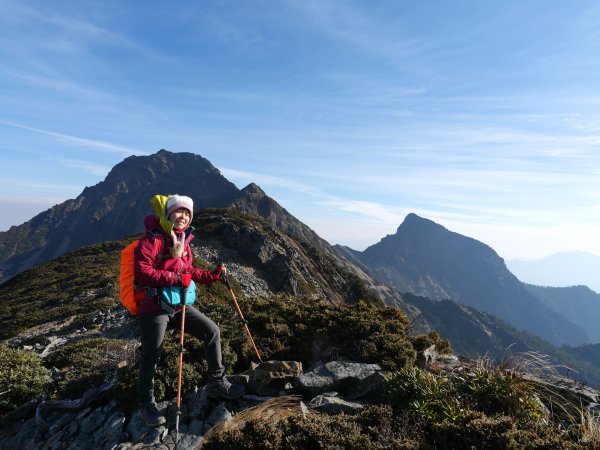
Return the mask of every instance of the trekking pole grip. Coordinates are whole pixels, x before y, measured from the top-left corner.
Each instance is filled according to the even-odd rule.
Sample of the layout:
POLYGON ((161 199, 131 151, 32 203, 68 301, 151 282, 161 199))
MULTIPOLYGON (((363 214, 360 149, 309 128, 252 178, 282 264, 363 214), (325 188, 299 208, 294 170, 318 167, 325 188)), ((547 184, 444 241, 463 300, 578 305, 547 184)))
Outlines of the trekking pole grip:
MULTIPOLYGON (((230 284, 228 278, 228 277, 226 272, 221 272, 220 274, 220 278, 225 284, 230 290, 231 288, 230 284)), ((224 265, 221 261, 218 265, 218 267, 224 267, 224 265)))

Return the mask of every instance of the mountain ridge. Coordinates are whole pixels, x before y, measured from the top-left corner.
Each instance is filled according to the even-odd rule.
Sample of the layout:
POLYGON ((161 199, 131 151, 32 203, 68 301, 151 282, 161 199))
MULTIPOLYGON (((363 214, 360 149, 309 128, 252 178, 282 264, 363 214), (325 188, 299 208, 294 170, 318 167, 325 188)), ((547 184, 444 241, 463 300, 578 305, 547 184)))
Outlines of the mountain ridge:
POLYGON ((545 305, 537 298, 528 292, 524 285, 507 269, 502 258, 489 246, 476 240, 448 230, 439 224, 411 213, 398 228, 395 234, 386 236, 377 243, 360 252, 346 248, 343 252, 350 253, 378 280, 393 287, 401 293, 406 292, 436 300, 450 299, 473 307, 483 312, 491 313, 520 329, 541 337, 554 344, 578 345, 589 341, 585 331, 545 305))

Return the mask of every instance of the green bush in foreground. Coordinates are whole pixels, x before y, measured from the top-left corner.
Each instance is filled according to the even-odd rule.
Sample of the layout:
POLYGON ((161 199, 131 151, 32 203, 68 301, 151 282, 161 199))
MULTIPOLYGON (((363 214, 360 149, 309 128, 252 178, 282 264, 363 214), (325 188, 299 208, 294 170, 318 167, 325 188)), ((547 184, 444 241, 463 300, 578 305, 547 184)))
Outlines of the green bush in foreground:
POLYGON ((51 380, 49 370, 44 367, 40 359, 35 353, 28 351, 13 349, 5 345, 0 345, 0 413, 5 413, 30 400, 40 397, 48 386, 51 380))
POLYGON ((55 376, 54 383, 55 396, 59 398, 76 398, 81 396, 92 387, 100 385, 115 373, 120 362, 125 361, 129 363, 134 359, 134 343, 118 339, 96 338, 86 338, 73 341, 58 349, 43 360, 47 368, 55 367, 61 371, 55 376))
POLYGON ((446 377, 422 370, 415 367, 405 368, 389 376, 387 390, 387 399, 396 413, 407 411, 412 413, 416 416, 424 418, 432 422, 439 422, 445 420, 455 422, 464 418, 466 412, 462 407, 454 393, 454 387, 451 381, 446 377))
POLYGON ((361 302, 354 304, 334 304, 308 298, 287 297, 281 298, 255 299, 250 303, 243 302, 242 307, 259 349, 268 359, 297 360, 307 363, 326 357, 329 349, 336 348, 340 357, 346 357, 358 362, 377 363, 387 370, 395 370, 412 364, 416 355, 407 333, 408 322, 403 312, 396 308, 387 308, 361 302))

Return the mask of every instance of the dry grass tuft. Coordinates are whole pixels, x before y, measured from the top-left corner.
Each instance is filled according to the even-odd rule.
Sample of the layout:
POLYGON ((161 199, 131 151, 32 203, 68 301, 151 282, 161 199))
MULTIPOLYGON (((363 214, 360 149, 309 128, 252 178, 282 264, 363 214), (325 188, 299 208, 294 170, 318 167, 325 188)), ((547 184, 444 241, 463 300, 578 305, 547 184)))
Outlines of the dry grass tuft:
POLYGON ((297 396, 283 396, 274 398, 258 405, 235 414, 231 420, 221 422, 211 429, 204 437, 206 441, 234 430, 241 431, 248 422, 259 420, 264 423, 275 424, 294 416, 318 415, 315 411, 308 408, 301 401, 301 397, 297 396))
POLYGON ((537 397, 547 409, 550 415, 559 422, 564 422, 566 426, 577 425, 593 434, 600 431, 593 429, 599 427, 584 409, 581 399, 566 389, 560 389, 560 380, 565 380, 564 376, 560 375, 558 369, 563 368, 575 372, 568 367, 553 363, 549 356, 533 351, 517 353, 511 353, 509 346, 500 362, 495 364, 487 358, 482 359, 486 361, 478 361, 479 364, 484 364, 490 369, 509 374, 520 378, 532 387, 537 397))
POLYGON ((582 408, 580 412, 580 435, 580 439, 586 442, 600 443, 600 424, 599 422, 600 418, 597 413, 595 413, 587 409, 582 408))
POLYGON ((562 367, 567 368, 567 367, 555 364, 551 361, 550 357, 541 353, 533 351, 514 353, 508 347, 501 360, 497 365, 499 370, 512 372, 516 374, 527 374, 539 377, 546 376, 559 376, 558 368, 562 367))

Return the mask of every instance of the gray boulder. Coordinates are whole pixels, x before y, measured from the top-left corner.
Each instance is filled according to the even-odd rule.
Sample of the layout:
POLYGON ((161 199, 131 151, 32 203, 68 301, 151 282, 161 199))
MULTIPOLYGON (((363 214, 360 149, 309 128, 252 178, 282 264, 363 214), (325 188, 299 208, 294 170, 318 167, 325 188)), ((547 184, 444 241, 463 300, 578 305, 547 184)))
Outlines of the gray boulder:
POLYGON ((361 385, 364 380, 381 370, 380 366, 376 364, 372 364, 358 363, 350 361, 331 361, 324 364, 320 363, 309 372, 299 375, 291 381, 295 389, 315 395, 330 391, 347 392, 354 390, 361 385))

